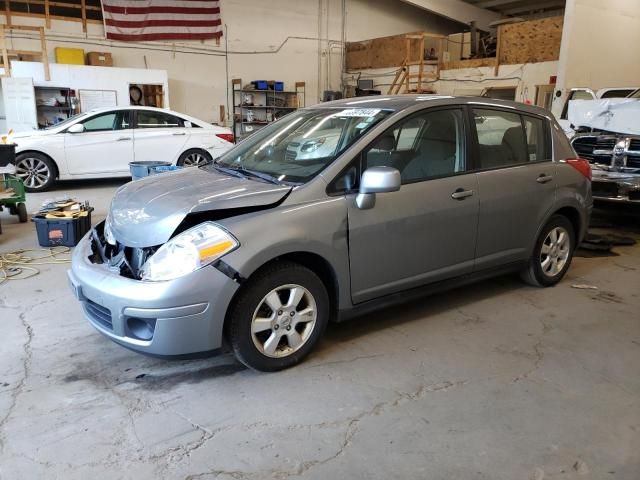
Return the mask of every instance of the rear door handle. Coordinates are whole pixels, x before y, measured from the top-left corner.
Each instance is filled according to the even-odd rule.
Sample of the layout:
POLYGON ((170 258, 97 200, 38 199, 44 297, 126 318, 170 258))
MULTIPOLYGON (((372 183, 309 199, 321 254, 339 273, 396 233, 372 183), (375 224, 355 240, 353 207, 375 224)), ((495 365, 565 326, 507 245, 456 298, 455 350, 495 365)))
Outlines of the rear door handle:
POLYGON ((174 136, 181 136, 186 135, 186 132, 176 132, 171 134, 174 136))
POLYGON ((458 200, 462 200, 467 197, 469 197, 473 195, 473 190, 465 190, 462 188, 457 188, 451 195, 452 198, 458 200))
POLYGON ((544 174, 540 174, 536 180, 539 183, 543 184, 548 182, 552 180, 554 178, 551 176, 547 175, 543 173, 544 174))
POLYGON ((118 142, 123 141, 127 141, 131 140, 131 137, 119 137, 117 140, 118 142))

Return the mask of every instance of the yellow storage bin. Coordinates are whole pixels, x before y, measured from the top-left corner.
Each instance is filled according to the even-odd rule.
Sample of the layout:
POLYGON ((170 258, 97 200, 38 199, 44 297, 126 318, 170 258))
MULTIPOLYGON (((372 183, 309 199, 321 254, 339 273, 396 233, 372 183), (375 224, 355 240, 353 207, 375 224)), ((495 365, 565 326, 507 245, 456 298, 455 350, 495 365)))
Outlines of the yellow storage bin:
POLYGON ((57 47, 55 49, 55 55, 56 63, 63 64, 70 64, 85 65, 85 54, 84 49, 57 47))

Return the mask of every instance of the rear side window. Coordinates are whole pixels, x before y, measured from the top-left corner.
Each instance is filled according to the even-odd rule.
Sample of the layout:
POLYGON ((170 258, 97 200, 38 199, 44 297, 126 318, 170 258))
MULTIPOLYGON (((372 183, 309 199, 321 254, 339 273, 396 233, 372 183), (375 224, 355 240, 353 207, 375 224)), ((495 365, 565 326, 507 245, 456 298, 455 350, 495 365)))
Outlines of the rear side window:
POLYGON ((540 118, 527 116, 523 116, 526 134, 528 155, 528 161, 533 162, 548 160, 550 159, 545 125, 545 121, 540 118))
POLYGON ((474 118, 478 142, 479 169, 487 169, 505 167, 550 159, 550 152, 545 119, 542 118, 498 110, 480 109, 473 109, 474 118))
POLYGON ((175 116, 162 112, 141 110, 137 110, 137 128, 180 128, 184 126, 183 120, 175 116))
POLYGON ((631 89, 616 89, 614 90, 610 90, 603 93, 600 98, 622 98, 626 97, 632 93, 634 91, 631 89))
POLYGON ((515 113, 501 111, 497 110, 473 109, 474 121, 476 127, 479 149, 479 161, 481 169, 504 167, 524 163, 528 161, 527 147, 525 143, 525 134, 520 115, 515 113))

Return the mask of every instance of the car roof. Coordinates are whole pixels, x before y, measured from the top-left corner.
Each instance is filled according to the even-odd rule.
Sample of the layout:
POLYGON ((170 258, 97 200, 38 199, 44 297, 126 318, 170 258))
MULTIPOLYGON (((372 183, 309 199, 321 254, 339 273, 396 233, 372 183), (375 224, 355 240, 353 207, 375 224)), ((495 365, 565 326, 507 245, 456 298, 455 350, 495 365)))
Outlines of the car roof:
POLYGON ((463 96, 432 95, 420 94, 403 94, 401 95, 387 95, 360 97, 355 97, 321 103, 307 108, 313 109, 326 108, 378 108, 386 110, 399 111, 412 107, 420 103, 427 105, 438 106, 450 104, 455 105, 463 104, 500 107, 517 110, 538 115, 542 115, 548 117, 551 115, 549 111, 537 106, 522 103, 513 101, 494 99, 485 97, 463 96))
POLYGON ((171 110, 167 108, 162 108, 146 106, 141 106, 132 105, 128 106, 118 106, 93 109, 82 113, 93 115, 105 112, 110 112, 124 110, 154 111, 166 113, 177 116, 203 127, 202 126, 210 127, 212 125, 203 120, 197 118, 184 113, 171 110))

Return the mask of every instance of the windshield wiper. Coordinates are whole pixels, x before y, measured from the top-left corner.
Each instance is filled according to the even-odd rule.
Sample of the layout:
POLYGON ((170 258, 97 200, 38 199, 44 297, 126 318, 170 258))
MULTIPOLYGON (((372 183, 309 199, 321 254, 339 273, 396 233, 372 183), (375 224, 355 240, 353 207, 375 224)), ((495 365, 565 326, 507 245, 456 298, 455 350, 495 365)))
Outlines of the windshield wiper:
POLYGON ((247 169, 243 167, 238 167, 237 170, 246 175, 261 179, 273 184, 280 184, 280 181, 275 177, 271 175, 261 172, 247 169))
POLYGON ((240 178, 244 178, 244 175, 237 168, 223 167, 214 162, 209 164, 208 164, 218 171, 234 176, 240 178))
POLYGON ((268 182, 274 184, 280 185, 281 183, 277 178, 271 175, 262 172, 251 170, 239 165, 237 166, 223 166, 217 161, 213 161, 212 163, 208 164, 217 170, 232 175, 245 178, 250 177, 257 178, 268 182))

